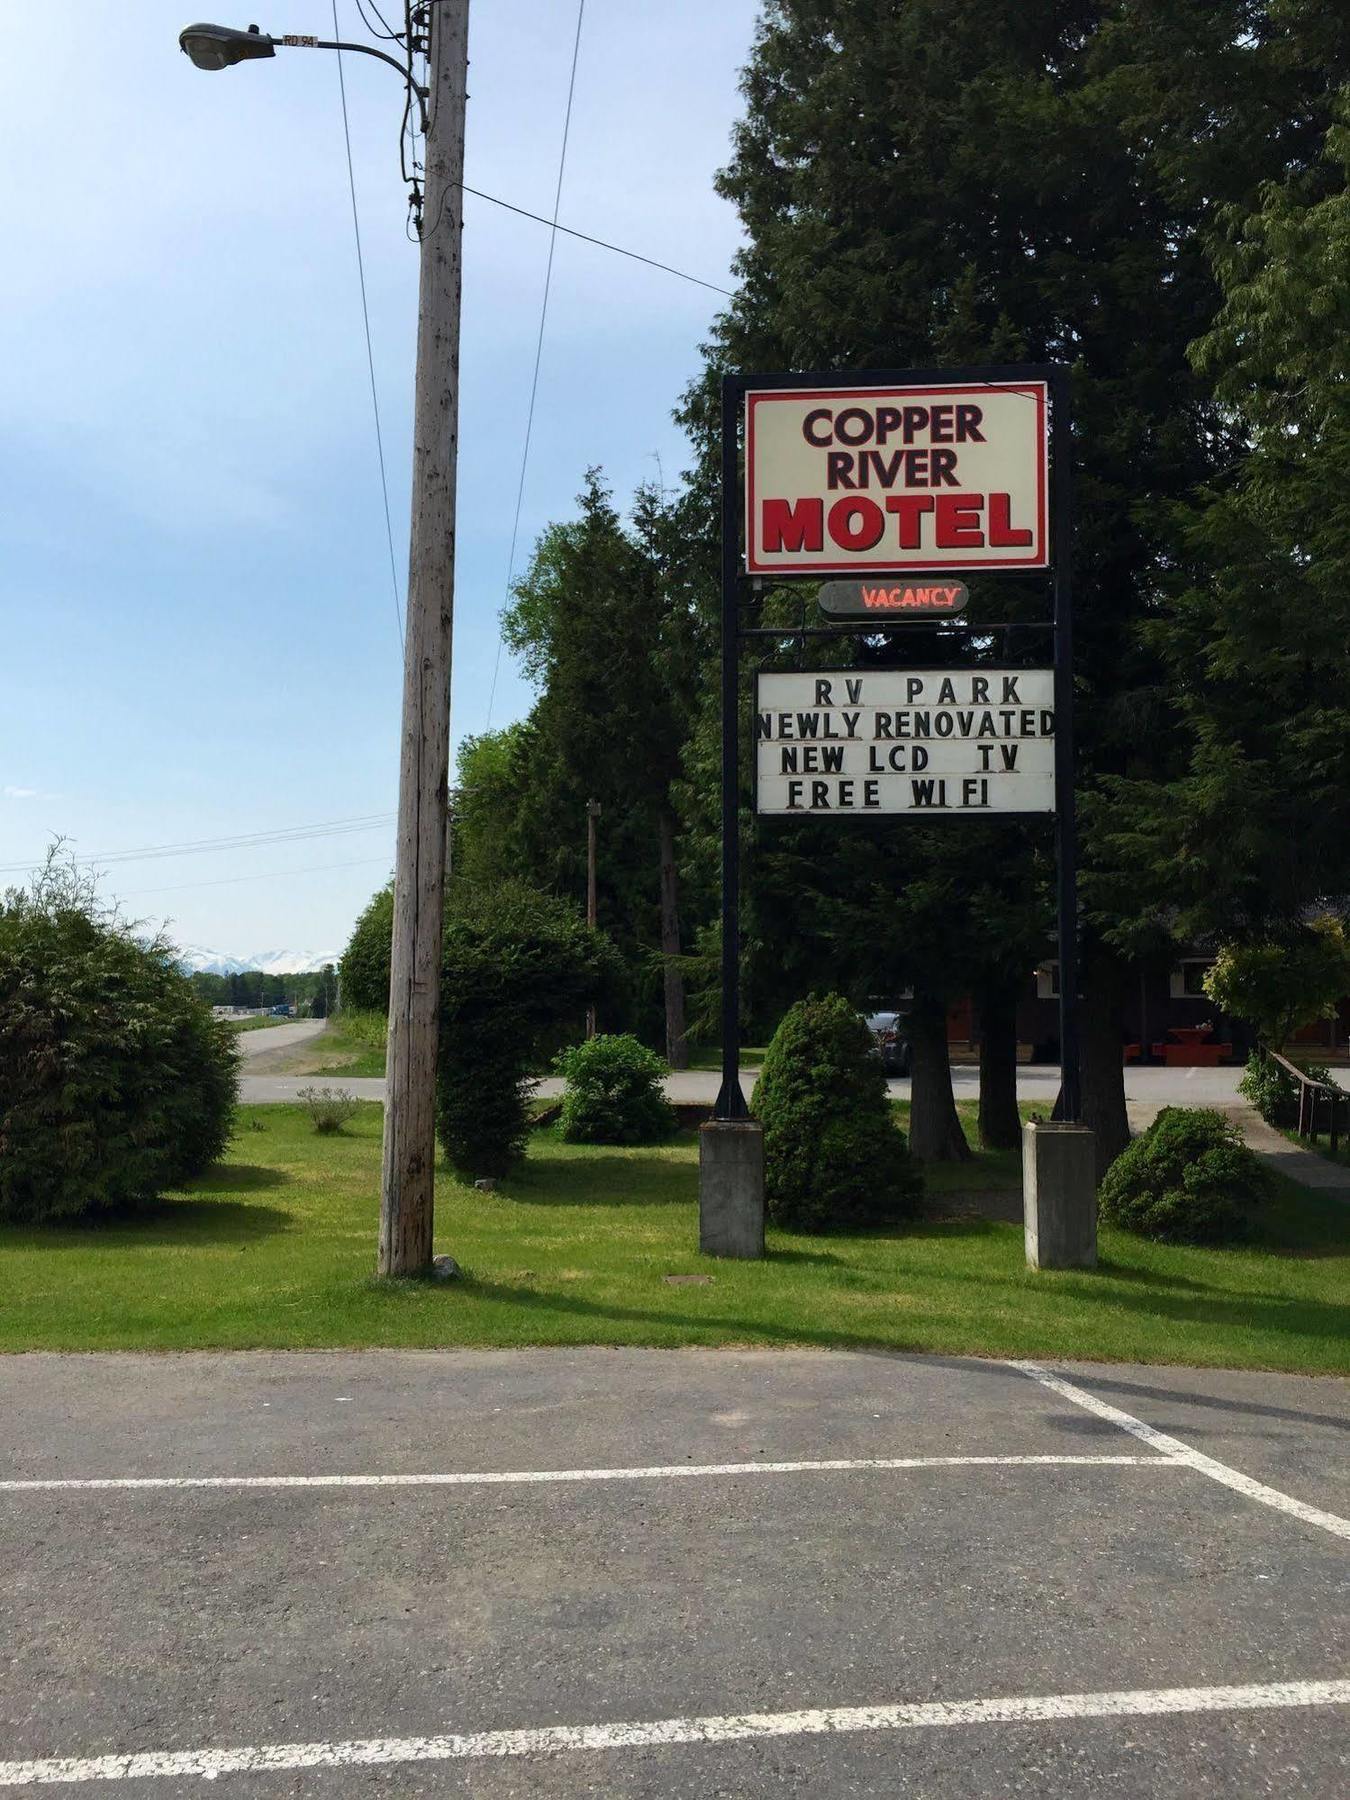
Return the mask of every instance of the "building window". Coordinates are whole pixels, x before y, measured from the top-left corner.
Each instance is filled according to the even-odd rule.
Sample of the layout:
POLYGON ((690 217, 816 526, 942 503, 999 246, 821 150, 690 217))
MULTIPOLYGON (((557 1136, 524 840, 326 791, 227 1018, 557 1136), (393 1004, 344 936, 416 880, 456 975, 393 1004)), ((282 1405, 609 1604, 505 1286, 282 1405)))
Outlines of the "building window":
POLYGON ((1035 972, 1036 998, 1041 999, 1059 999, 1059 965, 1056 960, 1038 965, 1035 972))
POLYGON ((1170 973, 1170 994, 1172 998, 1209 1000, 1203 986, 1204 976, 1213 963, 1213 957, 1182 958, 1170 973))

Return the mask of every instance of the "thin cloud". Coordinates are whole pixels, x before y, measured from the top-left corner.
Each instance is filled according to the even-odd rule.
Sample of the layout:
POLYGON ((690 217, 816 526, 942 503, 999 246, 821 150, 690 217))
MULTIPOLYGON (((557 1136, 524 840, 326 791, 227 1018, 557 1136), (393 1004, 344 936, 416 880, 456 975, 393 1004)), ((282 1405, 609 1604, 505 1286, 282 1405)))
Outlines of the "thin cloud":
POLYGON ((39 798, 39 790, 32 788, 6 784, 0 790, 5 798, 19 801, 39 798))

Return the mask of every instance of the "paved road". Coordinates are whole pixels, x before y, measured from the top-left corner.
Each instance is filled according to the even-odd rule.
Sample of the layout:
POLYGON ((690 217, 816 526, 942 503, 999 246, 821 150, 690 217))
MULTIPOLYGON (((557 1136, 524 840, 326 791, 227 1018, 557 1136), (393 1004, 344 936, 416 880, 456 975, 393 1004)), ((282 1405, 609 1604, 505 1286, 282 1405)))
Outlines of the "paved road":
POLYGON ((326 1020, 306 1020, 279 1022, 274 1026, 237 1033, 237 1039, 241 1055, 246 1066, 254 1066, 277 1053, 293 1051, 296 1047, 321 1035, 326 1027, 326 1020))
POLYGON ((1 1487, 0 1786, 149 1796, 279 1797, 372 1795, 759 1797, 789 1795, 988 1800, 1017 1796, 1340 1796, 1348 1791, 1350 1383, 1156 1367, 1065 1366, 1047 1378, 1001 1362, 841 1353, 580 1351, 16 1357, 0 1360, 0 1476, 58 1486, 1 1487))
POLYGON ((355 1078, 321 1073, 296 1076, 276 1075, 260 1075, 245 1073, 239 1079, 239 1097, 242 1102, 251 1104, 293 1102, 304 1088, 329 1086, 339 1088, 359 1099, 380 1101, 384 1100, 385 1082, 383 1078, 355 1078))
MULTIPOLYGON (((1239 1104, 1237 1085, 1243 1071, 1238 1068, 1201 1069, 1128 1068, 1125 1072, 1126 1100, 1151 1112, 1163 1105, 1231 1106, 1239 1104)), ((252 1102, 273 1102, 293 1099, 299 1089, 325 1077, 267 1077, 246 1075, 241 1082, 241 1099, 252 1102)), ((664 1085, 672 1102, 713 1103, 721 1080, 715 1071, 691 1071, 668 1076, 664 1085)), ((1055 1065, 1023 1065, 1018 1072, 1019 1098, 1053 1104, 1060 1076, 1055 1065)), ((975 1098, 978 1093, 978 1069, 971 1064, 953 1067, 953 1085, 958 1098, 975 1098)), ((382 1079, 348 1080, 337 1076, 326 1078, 362 1098, 383 1099, 382 1079)), ((560 1079, 547 1078, 539 1084, 540 1095, 556 1095, 563 1088, 560 1079)), ((909 1098, 910 1081, 895 1079, 889 1083, 891 1093, 898 1098, 909 1098)), ((1335 1071, 1339 1084, 1350 1089, 1350 1068, 1335 1071)), ((741 1082, 748 1097, 754 1085, 754 1072, 744 1075, 741 1082)))

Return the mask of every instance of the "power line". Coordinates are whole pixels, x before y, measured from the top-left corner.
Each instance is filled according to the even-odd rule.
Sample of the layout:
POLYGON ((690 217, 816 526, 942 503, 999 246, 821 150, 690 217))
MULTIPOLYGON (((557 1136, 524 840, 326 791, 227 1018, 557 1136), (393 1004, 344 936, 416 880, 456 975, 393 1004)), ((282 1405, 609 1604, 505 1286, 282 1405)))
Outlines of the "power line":
POLYGON ((232 877, 147 890, 128 890, 121 897, 128 898, 183 891, 197 888, 262 880, 280 879, 326 871, 371 866, 376 863, 388 866, 389 858, 365 858, 322 865, 312 865, 297 869, 271 871, 266 873, 232 877))
POLYGON ((356 0, 357 9, 365 26, 372 36, 394 42, 402 42, 402 34, 393 31, 373 0, 356 0), (366 15, 366 4, 368 4, 383 28, 382 32, 373 25, 366 15))
MULTIPOLYGON (((252 848, 387 828, 394 820, 394 813, 382 813, 260 832, 158 845, 77 857, 76 861, 83 864, 116 864, 140 860, 157 860, 163 857, 252 848)), ((25 873, 35 865, 31 862, 0 866, 0 874, 25 873)))
MULTIPOLYGON (((397 629, 401 652, 404 646, 402 610, 397 571, 373 352, 350 134, 342 53, 339 49, 336 54, 356 254, 375 432, 397 629)), ((334 40, 341 38, 336 0, 332 0, 334 40)))
POLYGON ((646 256, 566 226, 463 183, 463 191, 486 200, 495 205, 550 227, 554 230, 639 262, 733 299, 733 291, 646 256))
POLYGON ((114 865, 141 860, 160 860, 166 857, 248 849, 387 829, 394 819, 392 812, 365 818, 311 827, 292 828, 262 833, 242 834, 232 837, 126 852, 116 852, 80 860, 114 865))
MULTIPOLYGON (((556 184, 555 195, 532 381, 509 555, 504 606, 509 596, 513 574, 541 362, 558 228, 557 222, 560 204, 572 110, 585 0, 578 0, 577 18, 556 184)), ((487 723, 490 728, 499 672, 502 638, 500 624, 487 712, 487 723)))

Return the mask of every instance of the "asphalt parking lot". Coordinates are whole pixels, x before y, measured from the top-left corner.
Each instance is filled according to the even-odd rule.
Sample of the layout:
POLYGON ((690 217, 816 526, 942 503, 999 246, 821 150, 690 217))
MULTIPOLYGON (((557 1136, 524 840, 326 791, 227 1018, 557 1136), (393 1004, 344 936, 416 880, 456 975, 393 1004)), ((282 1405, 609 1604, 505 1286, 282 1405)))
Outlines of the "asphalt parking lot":
POLYGON ((1349 1383, 1249 1373, 835 1353, 598 1351, 14 1357, 1 1362, 0 1787, 121 1794, 308 1795, 937 1795, 1342 1795, 1350 1790, 1349 1383))

